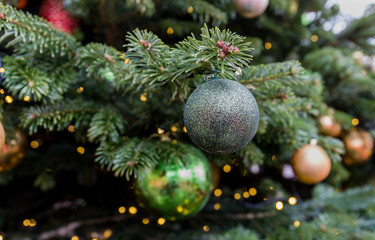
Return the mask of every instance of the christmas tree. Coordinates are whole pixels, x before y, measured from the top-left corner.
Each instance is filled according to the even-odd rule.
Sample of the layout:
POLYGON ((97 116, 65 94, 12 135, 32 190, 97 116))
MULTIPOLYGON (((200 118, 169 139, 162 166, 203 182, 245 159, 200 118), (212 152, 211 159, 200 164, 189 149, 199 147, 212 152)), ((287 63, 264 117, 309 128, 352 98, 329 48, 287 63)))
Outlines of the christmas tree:
POLYGON ((374 173, 371 160, 375 111, 374 72, 372 55, 375 49, 371 40, 375 32, 373 6, 369 7, 364 17, 350 22, 346 28, 338 33, 333 28, 341 18, 338 5, 329 6, 326 0, 299 1, 295 0, 227 0, 213 1, 191 0, 174 1, 166 0, 85 0, 65 1, 55 0, 33 1, 11 0, 0 3, 1 54, 0 179, 2 197, 0 201, 0 239, 188 239, 375 239, 373 224, 375 195, 372 184, 374 173))

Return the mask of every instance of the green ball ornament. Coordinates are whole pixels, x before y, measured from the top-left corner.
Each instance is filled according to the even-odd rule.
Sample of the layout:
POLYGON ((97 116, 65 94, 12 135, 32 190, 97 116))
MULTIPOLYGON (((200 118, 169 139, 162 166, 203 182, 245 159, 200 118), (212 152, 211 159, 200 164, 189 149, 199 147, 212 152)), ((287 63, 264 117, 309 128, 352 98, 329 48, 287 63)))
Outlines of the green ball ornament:
POLYGON ((184 121, 188 134, 193 142, 202 149, 208 152, 218 154, 228 154, 238 151, 249 143, 256 133, 259 122, 259 111, 257 103, 250 91, 240 83, 234 81, 223 79, 215 79, 207 82, 199 86, 189 97, 184 109, 184 121))
POLYGON ((213 187, 212 174, 208 160, 202 152, 194 147, 188 147, 188 151, 183 157, 176 155, 171 159, 159 162, 155 168, 141 172, 135 183, 135 192, 136 196, 139 201, 141 206, 152 213, 159 215, 167 219, 172 220, 182 219, 195 214, 201 210, 207 202, 213 187))

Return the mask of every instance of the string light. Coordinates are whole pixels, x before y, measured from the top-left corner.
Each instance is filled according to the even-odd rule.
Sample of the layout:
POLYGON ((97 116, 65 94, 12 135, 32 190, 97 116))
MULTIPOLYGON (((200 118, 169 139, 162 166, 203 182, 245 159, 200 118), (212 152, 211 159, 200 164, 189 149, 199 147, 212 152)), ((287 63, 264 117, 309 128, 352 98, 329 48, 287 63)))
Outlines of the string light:
POLYGON ((264 46, 266 47, 264 48, 268 50, 272 48, 272 44, 270 42, 266 42, 264 46))
POLYGON ((122 207, 119 207, 118 211, 120 214, 124 214, 126 212, 126 208, 124 206, 120 206, 122 207))
POLYGON ((185 126, 184 125, 183 130, 186 134, 187 132, 187 130, 185 126))
POLYGON ((214 194, 216 197, 220 197, 222 194, 222 190, 220 189, 215 189, 214 194))
POLYGON ((177 142, 176 138, 175 140, 174 138, 171 142, 172 144, 176 144, 177 142))
POLYGON ((35 140, 33 140, 32 142, 31 140, 30 147, 34 149, 35 149, 39 147, 39 142, 35 140))
POLYGON ((174 32, 173 28, 169 27, 168 27, 167 31, 166 31, 168 35, 172 35, 174 32))
POLYGON ((129 207, 129 213, 134 215, 135 214, 137 213, 137 208, 133 206, 129 207))
POLYGON ((271 161, 276 161, 276 156, 274 154, 271 159, 273 160, 271 161))
POLYGON ((312 35, 311 38, 312 43, 313 42, 317 42, 319 38, 318 37, 317 35, 312 35))
POLYGON ((0 233, 0 240, 3 240, 3 237, 0 233))
POLYGON ((294 221, 293 225, 296 227, 298 227, 302 224, 298 221, 294 221))
POLYGON ((69 125, 67 129, 68 129, 68 131, 72 133, 75 132, 75 126, 73 125, 69 125))
POLYGON ((157 221, 158 224, 160 225, 164 225, 166 221, 164 218, 159 218, 157 221))
POLYGON ((164 129, 160 128, 157 129, 158 134, 162 134, 166 131, 164 129))
POLYGON ((225 173, 229 173, 231 170, 231 166, 227 164, 227 166, 226 164, 223 168, 223 170, 225 173))
POLYGON ((353 118, 352 121, 352 125, 357 126, 359 124, 359 120, 357 118, 353 118))
POLYGON ((1 75, 2 74, 5 73, 5 68, 1 67, 0 70, 1 75))
POLYGON ((77 148, 77 152, 82 155, 85 153, 85 148, 81 146, 80 146, 78 147, 77 148))
POLYGON ((29 225, 30 227, 34 227, 38 224, 37 223, 35 219, 30 219, 30 223, 29 225))
POLYGON ((234 199, 238 200, 241 199, 241 194, 237 193, 234 194, 234 199))
POLYGON ((142 93, 140 97, 140 100, 144 102, 147 101, 147 93, 142 93))
POLYGON ((29 102, 30 101, 30 97, 28 96, 26 96, 22 99, 26 102, 29 102))
POLYGON ((23 222, 23 224, 25 227, 30 226, 30 220, 28 219, 24 219, 23 222))
POLYGON ((81 93, 85 90, 84 89, 83 87, 79 87, 78 89, 77 87, 77 93, 81 93))
POLYGON ((143 218, 142 221, 143 224, 145 225, 149 224, 150 220, 147 218, 143 218))
POLYGON ((79 240, 79 237, 77 236, 73 236, 72 235, 71 240, 79 240))
POLYGON ((177 132, 178 130, 179 129, 175 126, 172 126, 171 129, 172 132, 177 132))
POLYGON ((112 231, 111 229, 108 229, 104 231, 103 236, 106 240, 107 239, 111 237, 113 232, 112 231))
POLYGON ((276 209, 278 210, 282 210, 283 208, 283 203, 281 201, 277 201, 275 205, 276 209))
POLYGON ((243 197, 245 198, 249 198, 250 196, 249 192, 245 191, 244 193, 243 191, 243 197))
POLYGON ((5 93, 4 89, 0 89, 0 93, 2 94, 6 94, 5 93))
POLYGON ((215 203, 213 208, 215 209, 213 210, 220 210, 221 206, 221 204, 219 203, 215 203))
POLYGON ((291 205, 295 205, 297 203, 297 199, 294 197, 290 197, 288 200, 289 204, 291 205))
POLYGON ((208 232, 210 229, 208 225, 204 225, 203 227, 203 231, 206 232, 208 232))
POLYGON ((255 196, 257 194, 257 190, 254 188, 250 188, 249 191, 250 196, 255 196))
POLYGON ((182 206, 178 206, 176 210, 178 210, 176 211, 180 213, 183 212, 183 207, 182 206))
POLYGON ((130 64, 131 62, 129 58, 126 58, 124 61, 125 64, 129 64, 128 63, 130 64))
POLYGON ((189 6, 187 10, 188 14, 191 14, 193 12, 194 8, 191 6, 189 6))
POLYGON ((13 102, 13 98, 12 97, 8 95, 8 96, 5 97, 5 101, 9 104, 11 104, 13 102))

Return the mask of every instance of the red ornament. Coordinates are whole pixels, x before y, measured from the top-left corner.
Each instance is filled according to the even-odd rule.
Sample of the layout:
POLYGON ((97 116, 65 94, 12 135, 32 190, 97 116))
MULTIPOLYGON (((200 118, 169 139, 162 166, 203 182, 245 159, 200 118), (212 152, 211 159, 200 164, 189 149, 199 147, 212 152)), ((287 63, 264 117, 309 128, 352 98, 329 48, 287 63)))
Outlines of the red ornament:
POLYGON ((352 130, 344 139, 344 141, 346 153, 343 157, 343 160, 345 164, 350 165, 357 164, 361 164, 365 162, 369 159, 372 154, 373 151, 374 141, 370 133, 367 132, 362 130, 352 130))
POLYGON ((233 3, 234 7, 239 14, 243 17, 248 18, 252 18, 260 16, 266 9, 268 7, 269 1, 270 0, 233 0, 233 3))
POLYGON ((67 11, 63 9, 63 0, 44 0, 41 5, 39 15, 44 18, 48 21, 52 23, 56 29, 63 31, 67 33, 72 34, 74 30, 78 27, 78 25, 77 21, 72 18, 67 11))

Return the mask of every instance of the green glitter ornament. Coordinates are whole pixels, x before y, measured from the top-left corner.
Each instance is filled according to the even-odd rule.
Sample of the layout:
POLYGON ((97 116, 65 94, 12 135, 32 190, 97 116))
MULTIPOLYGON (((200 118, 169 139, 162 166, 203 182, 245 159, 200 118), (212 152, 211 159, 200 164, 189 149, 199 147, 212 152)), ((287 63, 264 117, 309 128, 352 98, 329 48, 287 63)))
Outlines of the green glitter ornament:
POLYGON ((207 82, 199 86, 189 97, 184 109, 184 121, 188 134, 193 142, 202 149, 208 152, 218 154, 227 154, 235 152, 239 150, 248 144, 254 136, 257 130, 259 122, 259 111, 257 103, 250 91, 240 83, 234 81, 223 79, 215 79, 207 82))
POLYGON ((212 178, 212 174, 208 160, 200 150, 194 147, 188 146, 184 157, 174 154, 172 158, 167 161, 160 161, 155 168, 141 172, 135 183, 135 192, 141 206, 153 213, 170 220, 178 220, 195 214, 203 208, 208 200, 213 187, 212 178))

